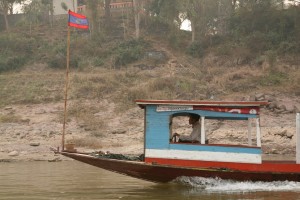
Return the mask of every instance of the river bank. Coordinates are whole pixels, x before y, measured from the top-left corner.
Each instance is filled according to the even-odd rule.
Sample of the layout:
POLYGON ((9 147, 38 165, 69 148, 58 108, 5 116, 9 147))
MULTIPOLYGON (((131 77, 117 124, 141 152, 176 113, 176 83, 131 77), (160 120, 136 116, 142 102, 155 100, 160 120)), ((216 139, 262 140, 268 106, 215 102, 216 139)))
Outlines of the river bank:
MULTIPOLYGON (((0 161, 4 162, 21 161, 54 161, 67 160, 69 159, 53 153, 49 148, 57 148, 61 146, 62 127, 61 118, 63 107, 63 103, 50 103, 48 104, 20 105, 15 105, 7 106, 0 110, 1 116, 15 116, 8 122, 4 122, 0 123, 0 161)), ((76 122, 76 119, 72 119, 67 123, 66 136, 66 142, 74 142, 78 151, 83 151, 88 152, 99 151, 128 154, 143 154, 143 110, 137 107, 129 110, 121 114, 116 114, 113 110, 114 105, 107 101, 101 101, 102 106, 108 107, 108 112, 93 114, 100 121, 106 121, 107 123, 100 132, 96 135, 83 124, 76 122)), ((287 97, 282 95, 272 96, 273 100, 267 94, 261 94, 253 97, 249 96, 247 100, 267 100, 271 103, 268 107, 261 110, 261 118, 262 148, 265 155, 277 155, 293 159, 293 155, 295 155, 296 131, 295 113, 300 106, 300 102, 296 95, 287 97)), ((233 143, 247 140, 245 132, 245 125, 241 122, 235 122, 229 121, 225 123, 213 122, 208 126, 207 134, 210 141, 215 143, 221 141, 225 143, 233 143)), ((186 127, 181 130, 186 133, 189 127, 186 127)))

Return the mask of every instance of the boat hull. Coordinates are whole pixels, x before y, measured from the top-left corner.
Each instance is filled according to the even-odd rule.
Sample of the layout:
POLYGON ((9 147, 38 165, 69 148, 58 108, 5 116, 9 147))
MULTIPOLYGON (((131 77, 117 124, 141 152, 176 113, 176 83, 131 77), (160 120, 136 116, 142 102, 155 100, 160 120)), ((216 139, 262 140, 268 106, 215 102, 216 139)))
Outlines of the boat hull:
POLYGON ((137 178, 153 182, 159 182, 164 183, 169 182, 183 176, 194 177, 216 178, 227 179, 241 181, 295 181, 300 182, 300 172, 258 172, 248 171, 232 170, 227 168, 223 168, 197 167, 184 167, 165 165, 158 164, 152 163, 147 163, 135 161, 129 161, 105 158, 101 158, 95 157, 89 155, 78 153, 61 152, 62 155, 69 157, 78 161, 92 165, 103 169, 137 178))

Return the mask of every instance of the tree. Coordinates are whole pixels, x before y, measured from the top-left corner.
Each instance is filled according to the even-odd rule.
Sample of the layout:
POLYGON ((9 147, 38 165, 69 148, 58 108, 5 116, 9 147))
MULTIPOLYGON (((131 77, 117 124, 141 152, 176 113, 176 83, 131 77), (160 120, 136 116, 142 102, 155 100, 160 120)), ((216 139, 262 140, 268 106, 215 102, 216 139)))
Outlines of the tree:
POLYGON ((100 0, 88 0, 87 3, 88 8, 91 12, 91 27, 92 35, 97 37, 100 31, 100 27, 99 14, 99 6, 102 1, 100 0))
POLYGON ((110 27, 111 20, 110 5, 111 0, 105 0, 105 19, 106 23, 105 21, 106 27, 110 27))
POLYGON ((185 0, 184 3, 184 11, 187 15, 187 18, 191 21, 192 35, 192 43, 196 40, 200 40, 203 36, 215 34, 218 20, 218 4, 221 2, 214 0, 216 1, 204 0, 185 0))
POLYGON ((9 25, 7 17, 9 14, 13 14, 12 11, 12 10, 14 3, 20 3, 24 0, 0 0, 0 15, 3 15, 5 23, 5 27, 8 32, 9 30, 9 25))
POLYGON ((141 7, 141 0, 133 0, 134 13, 135 29, 135 35, 137 40, 140 36, 140 26, 139 28, 140 23, 140 19, 141 15, 140 17, 141 7))
MULTIPOLYGON (((54 16, 53 0, 43 0, 41 1, 42 5, 45 5, 43 6, 48 7, 48 13, 50 13, 49 23, 50 23, 51 27, 53 26, 54 16)), ((62 7, 64 6, 62 5, 61 5, 62 7)))
POLYGON ((180 0, 153 0, 147 7, 148 11, 148 15, 152 18, 152 21, 156 23, 160 29, 163 29, 168 30, 169 36, 173 37, 178 35, 182 22, 186 17, 185 13, 182 7, 183 3, 182 2, 184 1, 180 0))

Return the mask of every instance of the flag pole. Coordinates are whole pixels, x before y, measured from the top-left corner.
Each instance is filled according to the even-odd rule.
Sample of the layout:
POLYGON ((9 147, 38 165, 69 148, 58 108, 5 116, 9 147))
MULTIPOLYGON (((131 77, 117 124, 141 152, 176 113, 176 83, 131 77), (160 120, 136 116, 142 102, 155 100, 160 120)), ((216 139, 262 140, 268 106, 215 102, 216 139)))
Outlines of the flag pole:
POLYGON ((69 75, 69 69, 70 51, 70 26, 68 26, 67 41, 67 62, 66 69, 65 82, 65 86, 64 103, 64 116, 63 125, 62 142, 62 151, 64 151, 65 141, 65 131, 66 127, 67 113, 67 103, 68 93, 69 75))

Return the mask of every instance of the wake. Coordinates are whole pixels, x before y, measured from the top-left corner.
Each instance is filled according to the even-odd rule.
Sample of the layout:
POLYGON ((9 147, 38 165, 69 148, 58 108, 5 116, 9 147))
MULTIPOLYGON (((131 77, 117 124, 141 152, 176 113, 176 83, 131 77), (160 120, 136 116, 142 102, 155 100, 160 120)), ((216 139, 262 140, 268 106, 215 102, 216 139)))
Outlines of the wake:
POLYGON ((285 181, 263 182, 253 182, 249 181, 241 182, 230 180, 223 180, 219 178, 213 178, 191 177, 180 177, 174 182, 178 182, 182 184, 210 192, 221 192, 232 193, 246 192, 269 191, 287 191, 300 192, 300 182, 285 181))

